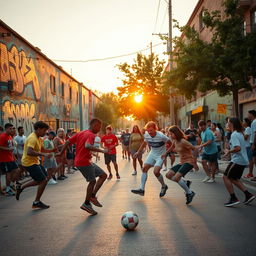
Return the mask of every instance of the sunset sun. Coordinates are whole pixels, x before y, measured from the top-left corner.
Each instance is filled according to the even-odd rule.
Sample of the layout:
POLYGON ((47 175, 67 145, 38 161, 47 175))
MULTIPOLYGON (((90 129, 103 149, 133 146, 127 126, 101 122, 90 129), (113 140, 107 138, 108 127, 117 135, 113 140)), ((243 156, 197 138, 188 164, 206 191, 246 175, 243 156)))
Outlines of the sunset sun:
POLYGON ((136 103, 141 103, 143 98, 143 95, 137 95, 133 97, 135 98, 134 99, 136 103))

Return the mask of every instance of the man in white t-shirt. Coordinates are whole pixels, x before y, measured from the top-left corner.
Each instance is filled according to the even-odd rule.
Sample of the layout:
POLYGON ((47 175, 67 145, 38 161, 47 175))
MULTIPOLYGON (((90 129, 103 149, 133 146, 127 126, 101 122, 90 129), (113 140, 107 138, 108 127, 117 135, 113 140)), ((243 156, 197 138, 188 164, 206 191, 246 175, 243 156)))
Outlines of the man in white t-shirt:
POLYGON ((164 181, 164 179, 160 172, 161 168, 163 164, 163 160, 162 156, 166 153, 166 141, 171 143, 169 138, 162 133, 157 130, 157 126, 155 122, 152 121, 147 123, 145 127, 147 131, 145 133, 144 137, 144 141, 138 150, 134 155, 134 159, 135 158, 140 155, 148 143, 151 149, 147 158, 144 163, 141 179, 141 184, 139 189, 130 190, 132 191, 130 192, 144 196, 145 190, 145 186, 148 174, 147 173, 151 167, 154 167, 154 173, 161 185, 161 191, 159 196, 162 197, 165 195, 168 188, 164 181))
MULTIPOLYGON (((250 140, 251 146, 253 157, 253 161, 256 166, 256 112, 255 110, 251 110, 249 111, 248 112, 248 118, 252 121, 251 126, 251 133, 250 140)), ((251 180, 256 181, 256 176, 251 180)))

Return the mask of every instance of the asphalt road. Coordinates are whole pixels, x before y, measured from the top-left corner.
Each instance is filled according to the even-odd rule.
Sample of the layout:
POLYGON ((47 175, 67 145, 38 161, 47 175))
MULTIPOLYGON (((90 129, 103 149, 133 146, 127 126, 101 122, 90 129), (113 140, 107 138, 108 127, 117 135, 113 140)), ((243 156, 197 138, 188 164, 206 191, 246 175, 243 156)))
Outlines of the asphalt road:
MULTIPOLYGON (((164 198, 159 199, 160 186, 152 172, 150 172, 144 197, 132 194, 130 190, 138 187, 140 180, 140 175, 132 176, 132 166, 130 162, 121 159, 119 154, 119 163, 121 180, 117 182, 115 178, 105 183, 99 194, 99 201, 103 203, 103 208, 97 208, 98 215, 90 216, 79 208, 84 199, 84 192, 87 184, 79 172, 69 176, 67 180, 61 181, 56 185, 48 185, 41 201, 51 205, 48 210, 32 210, 31 205, 35 195, 35 189, 31 188, 23 192, 18 203, 13 197, 0 197, 0 256, 7 256, 35 255, 40 256, 57 255, 61 256, 68 255, 80 256, 99 255, 122 255, 126 256, 133 255, 187 255, 215 255, 249 255, 256 256, 256 200, 249 206, 239 205, 232 208, 227 208, 222 205, 229 199, 221 178, 217 178, 217 182, 213 184, 200 183, 204 176, 202 171, 186 175, 192 182, 192 188, 196 193, 194 200, 188 207, 185 203, 185 195, 179 186, 171 181, 167 181, 169 188, 164 198), (122 214, 130 209, 139 215, 139 225, 135 231, 127 231, 121 226, 120 221, 122 214)), ((239 198, 243 200, 243 195, 238 192, 239 198)), ((102 160, 99 165, 104 167, 102 160)))

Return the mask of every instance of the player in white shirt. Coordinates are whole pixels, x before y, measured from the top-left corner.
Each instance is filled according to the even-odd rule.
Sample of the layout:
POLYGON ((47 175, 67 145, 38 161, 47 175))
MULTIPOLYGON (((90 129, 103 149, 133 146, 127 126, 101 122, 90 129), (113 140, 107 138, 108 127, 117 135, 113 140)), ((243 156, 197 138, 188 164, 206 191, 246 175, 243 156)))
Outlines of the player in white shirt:
POLYGON ((154 173, 161 185, 160 197, 163 197, 166 193, 168 186, 165 184, 164 179, 160 172, 164 161, 163 157, 166 151, 166 142, 170 142, 170 139, 162 133, 157 130, 157 126, 155 122, 152 121, 147 123, 145 127, 146 131, 144 135, 144 141, 138 150, 133 156, 136 157, 141 154, 141 153, 148 143, 151 149, 148 156, 144 163, 141 179, 141 184, 139 189, 130 190, 132 191, 130 192, 144 196, 145 190, 145 186, 148 174, 149 168, 154 167, 154 173))

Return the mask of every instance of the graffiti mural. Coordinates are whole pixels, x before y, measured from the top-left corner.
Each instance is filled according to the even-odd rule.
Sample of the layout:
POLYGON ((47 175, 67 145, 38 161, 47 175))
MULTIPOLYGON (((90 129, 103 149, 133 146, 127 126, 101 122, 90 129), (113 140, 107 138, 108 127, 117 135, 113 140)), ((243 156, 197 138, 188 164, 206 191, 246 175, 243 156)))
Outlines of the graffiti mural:
POLYGON ((41 92, 40 90, 39 83, 32 58, 27 56, 24 50, 18 51, 17 47, 13 45, 9 51, 6 45, 0 42, 0 75, 1 81, 5 81, 12 80, 14 81, 14 92, 17 94, 22 94, 25 88, 28 84, 32 84, 32 86, 36 101, 39 100, 41 96, 41 92))
POLYGON ((33 126, 36 121, 36 116, 35 118, 36 110, 35 104, 33 104, 33 103, 29 105, 28 103, 15 104, 9 101, 5 101, 3 105, 3 115, 4 123, 8 123, 6 122, 12 123, 17 129, 19 126, 23 126, 26 132, 26 135, 34 131, 33 126))

